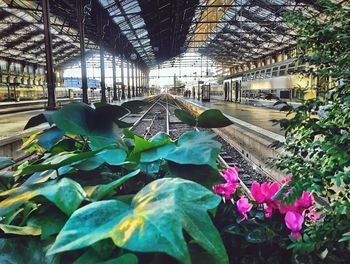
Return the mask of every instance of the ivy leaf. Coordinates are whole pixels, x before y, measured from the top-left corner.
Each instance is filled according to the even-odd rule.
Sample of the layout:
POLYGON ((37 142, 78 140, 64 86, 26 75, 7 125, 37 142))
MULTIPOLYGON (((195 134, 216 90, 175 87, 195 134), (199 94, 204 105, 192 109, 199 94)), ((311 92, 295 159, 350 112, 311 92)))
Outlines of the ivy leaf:
POLYGON ((0 157, 0 169, 2 169, 9 166, 14 164, 15 163, 13 159, 9 157, 0 157))
POLYGON ((193 116, 190 112, 180 109, 176 109, 174 112, 175 116, 181 121, 193 127, 196 126, 197 121, 195 116, 193 116))
POLYGON ((206 131, 198 132, 192 131, 184 134, 177 140, 176 148, 168 154, 165 158, 166 159, 174 162, 180 164, 204 165, 208 165, 215 169, 217 168, 216 160, 220 152, 221 144, 213 139, 216 135, 214 133, 206 131))
POLYGON ((90 135, 91 133, 90 126, 95 118, 95 113, 93 108, 88 105, 84 103, 77 102, 73 102, 66 105, 57 111, 53 112, 45 112, 44 115, 47 121, 51 124, 55 123, 57 127, 67 133, 78 135, 90 135))
POLYGON ((41 114, 31 117, 24 128, 24 130, 37 126, 43 123, 47 122, 47 121, 44 114, 41 113, 41 114))
POLYGON ((0 263, 13 264, 23 263, 30 264, 47 264, 58 263, 56 257, 49 257, 45 256, 45 249, 44 251, 45 246, 44 242, 34 238, 30 237, 20 237, 22 238, 0 239, 0 263))
POLYGON ((63 212, 68 215, 72 214, 79 206, 85 197, 85 193, 81 186, 76 182, 68 178, 64 178, 59 181, 55 180, 43 183, 28 185, 23 186, 9 190, 0 194, 2 196, 7 196, 9 197, 0 202, 0 216, 2 216, 9 212, 18 208, 27 202, 38 196, 42 196, 44 197, 53 203, 63 212))
POLYGON ((37 144, 41 147, 47 150, 50 149, 63 137, 64 133, 64 132, 56 127, 53 127, 45 131, 41 134, 37 136, 37 144))
POLYGON ((216 128, 225 127, 230 125, 234 123, 224 115, 220 110, 215 109, 211 109, 205 111, 201 113, 197 119, 197 125, 198 127, 207 128, 216 128))
POLYGON ((106 238, 111 238, 116 246, 132 251, 149 252, 164 252, 184 263, 191 263, 187 246, 183 234, 183 229, 203 248, 209 252, 215 259, 217 263, 228 263, 227 255, 220 236, 208 215, 207 211, 217 206, 221 199, 199 184, 187 180, 163 178, 155 181, 147 185, 134 197, 130 206, 117 200, 102 201, 93 203, 79 209, 71 216, 58 236, 54 244, 49 250, 48 254, 52 254, 86 247, 106 238))
POLYGON ((129 110, 131 114, 135 114, 139 113, 143 110, 142 107, 147 106, 150 104, 144 101, 138 100, 131 100, 133 101, 124 102, 121 106, 129 110))
POLYGON ((12 225, 0 224, 0 230, 1 230, 6 234, 10 234, 28 236, 37 236, 41 234, 41 229, 40 227, 24 226, 16 226, 12 225))

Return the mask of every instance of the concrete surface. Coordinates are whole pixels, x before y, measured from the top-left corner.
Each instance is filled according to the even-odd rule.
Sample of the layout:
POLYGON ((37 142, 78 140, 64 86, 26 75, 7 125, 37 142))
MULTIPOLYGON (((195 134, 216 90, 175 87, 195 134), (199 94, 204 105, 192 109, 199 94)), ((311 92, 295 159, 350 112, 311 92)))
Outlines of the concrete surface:
POLYGON ((195 99, 181 98, 183 99, 201 106, 212 109, 219 109, 224 113, 228 115, 251 124, 256 126, 267 130, 280 135, 284 135, 284 133, 279 126, 273 126, 270 120, 275 119, 281 119, 286 117, 286 113, 278 110, 268 108, 242 104, 213 99, 209 102, 203 102, 195 99))

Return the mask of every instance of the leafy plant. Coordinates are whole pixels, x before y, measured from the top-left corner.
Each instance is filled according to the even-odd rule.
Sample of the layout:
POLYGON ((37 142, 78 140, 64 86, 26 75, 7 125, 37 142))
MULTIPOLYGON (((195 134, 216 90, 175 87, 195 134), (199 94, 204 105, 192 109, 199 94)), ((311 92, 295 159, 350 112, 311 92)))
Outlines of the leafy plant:
MULTIPOLYGON (((52 126, 48 129, 32 134, 24 143, 22 148, 29 152, 35 151, 36 155, 34 159, 15 166, 15 172, 0 174, 4 181, 0 189, 0 248, 7 253, 0 256, 1 262, 16 261, 20 263, 27 263, 25 259, 27 252, 22 256, 15 256, 14 249, 23 250, 22 246, 33 251, 33 261, 45 263, 162 263, 177 260, 184 263, 190 263, 203 254, 217 263, 229 263, 226 251, 220 235, 212 221, 214 209, 219 205, 220 198, 207 188, 222 181, 218 169, 216 161, 221 145, 213 139, 215 135, 210 132, 189 132, 182 135, 177 141, 173 141, 167 134, 160 133, 147 140, 127 129, 125 123, 120 120, 125 114, 142 110, 144 103, 138 102, 129 102, 121 106, 97 104, 93 107, 79 103, 71 103, 54 112, 46 112, 29 120, 26 128, 47 122, 52 126), (186 173, 190 167, 193 173, 202 172, 194 177, 186 173), (17 244, 19 236, 22 242, 17 244)), ((0 168, 15 164, 10 158, 0 158, 0 168)))
POLYGON ((215 109, 211 109, 203 111, 198 117, 196 117, 189 112, 185 110, 180 109, 176 109, 175 111, 175 115, 178 119, 187 124, 194 127, 207 128, 216 128, 225 127, 230 125, 233 124, 231 120, 226 117, 220 110, 215 109))
POLYGON ((291 186, 294 190, 286 202, 291 203, 301 196, 302 191, 307 190, 325 199, 329 205, 323 215, 324 221, 309 227, 305 232, 302 240, 295 241, 291 248, 299 255, 297 259, 311 263, 329 262, 346 263, 350 257, 349 249, 350 243, 348 232, 350 225, 350 172, 350 154, 349 150, 350 140, 350 48, 349 44, 350 36, 350 9, 347 1, 340 4, 327 0, 322 0, 317 3, 318 10, 309 9, 307 13, 299 11, 288 14, 286 17, 295 29, 299 37, 297 45, 297 54, 299 62, 310 66, 302 74, 319 80, 316 89, 318 96, 293 109, 285 102, 280 101, 276 103, 286 105, 292 118, 280 120, 279 123, 286 133, 286 141, 284 145, 285 155, 278 159, 275 163, 278 168, 288 171, 292 176, 291 186))

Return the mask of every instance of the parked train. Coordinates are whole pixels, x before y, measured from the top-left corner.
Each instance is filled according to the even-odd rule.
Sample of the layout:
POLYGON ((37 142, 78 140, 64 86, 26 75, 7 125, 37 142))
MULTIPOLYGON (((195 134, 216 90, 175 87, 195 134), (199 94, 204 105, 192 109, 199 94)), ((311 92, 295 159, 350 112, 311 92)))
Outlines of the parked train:
MULTIPOLYGON (((42 99, 47 98, 47 89, 41 86, 26 86, 26 85, 14 87, 13 85, 0 84, 0 101, 22 101, 42 99)), ((55 90, 56 98, 82 98, 82 89, 75 87, 56 87, 55 90)), ((88 88, 88 95, 91 97, 100 96, 100 89, 92 88, 88 88)))
MULTIPOLYGON (((222 87, 223 93, 219 98, 232 101, 251 100, 268 99, 277 97, 283 99, 297 101, 303 99, 308 99, 316 97, 316 90, 311 88, 314 87, 317 80, 300 75, 295 73, 306 67, 303 65, 299 65, 293 60, 288 60, 277 63, 246 72, 231 78, 225 80, 222 87)), ((214 98, 216 97, 217 91, 211 89, 214 98)))

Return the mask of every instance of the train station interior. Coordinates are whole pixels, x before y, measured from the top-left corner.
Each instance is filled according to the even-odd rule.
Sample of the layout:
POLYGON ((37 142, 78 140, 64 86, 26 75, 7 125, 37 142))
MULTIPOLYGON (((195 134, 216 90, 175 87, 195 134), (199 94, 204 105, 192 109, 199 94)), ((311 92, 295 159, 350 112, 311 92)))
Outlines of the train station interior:
POLYGON ((107 264, 142 263, 350 263, 350 0, 0 0, 0 263, 103 263, 107 264))

